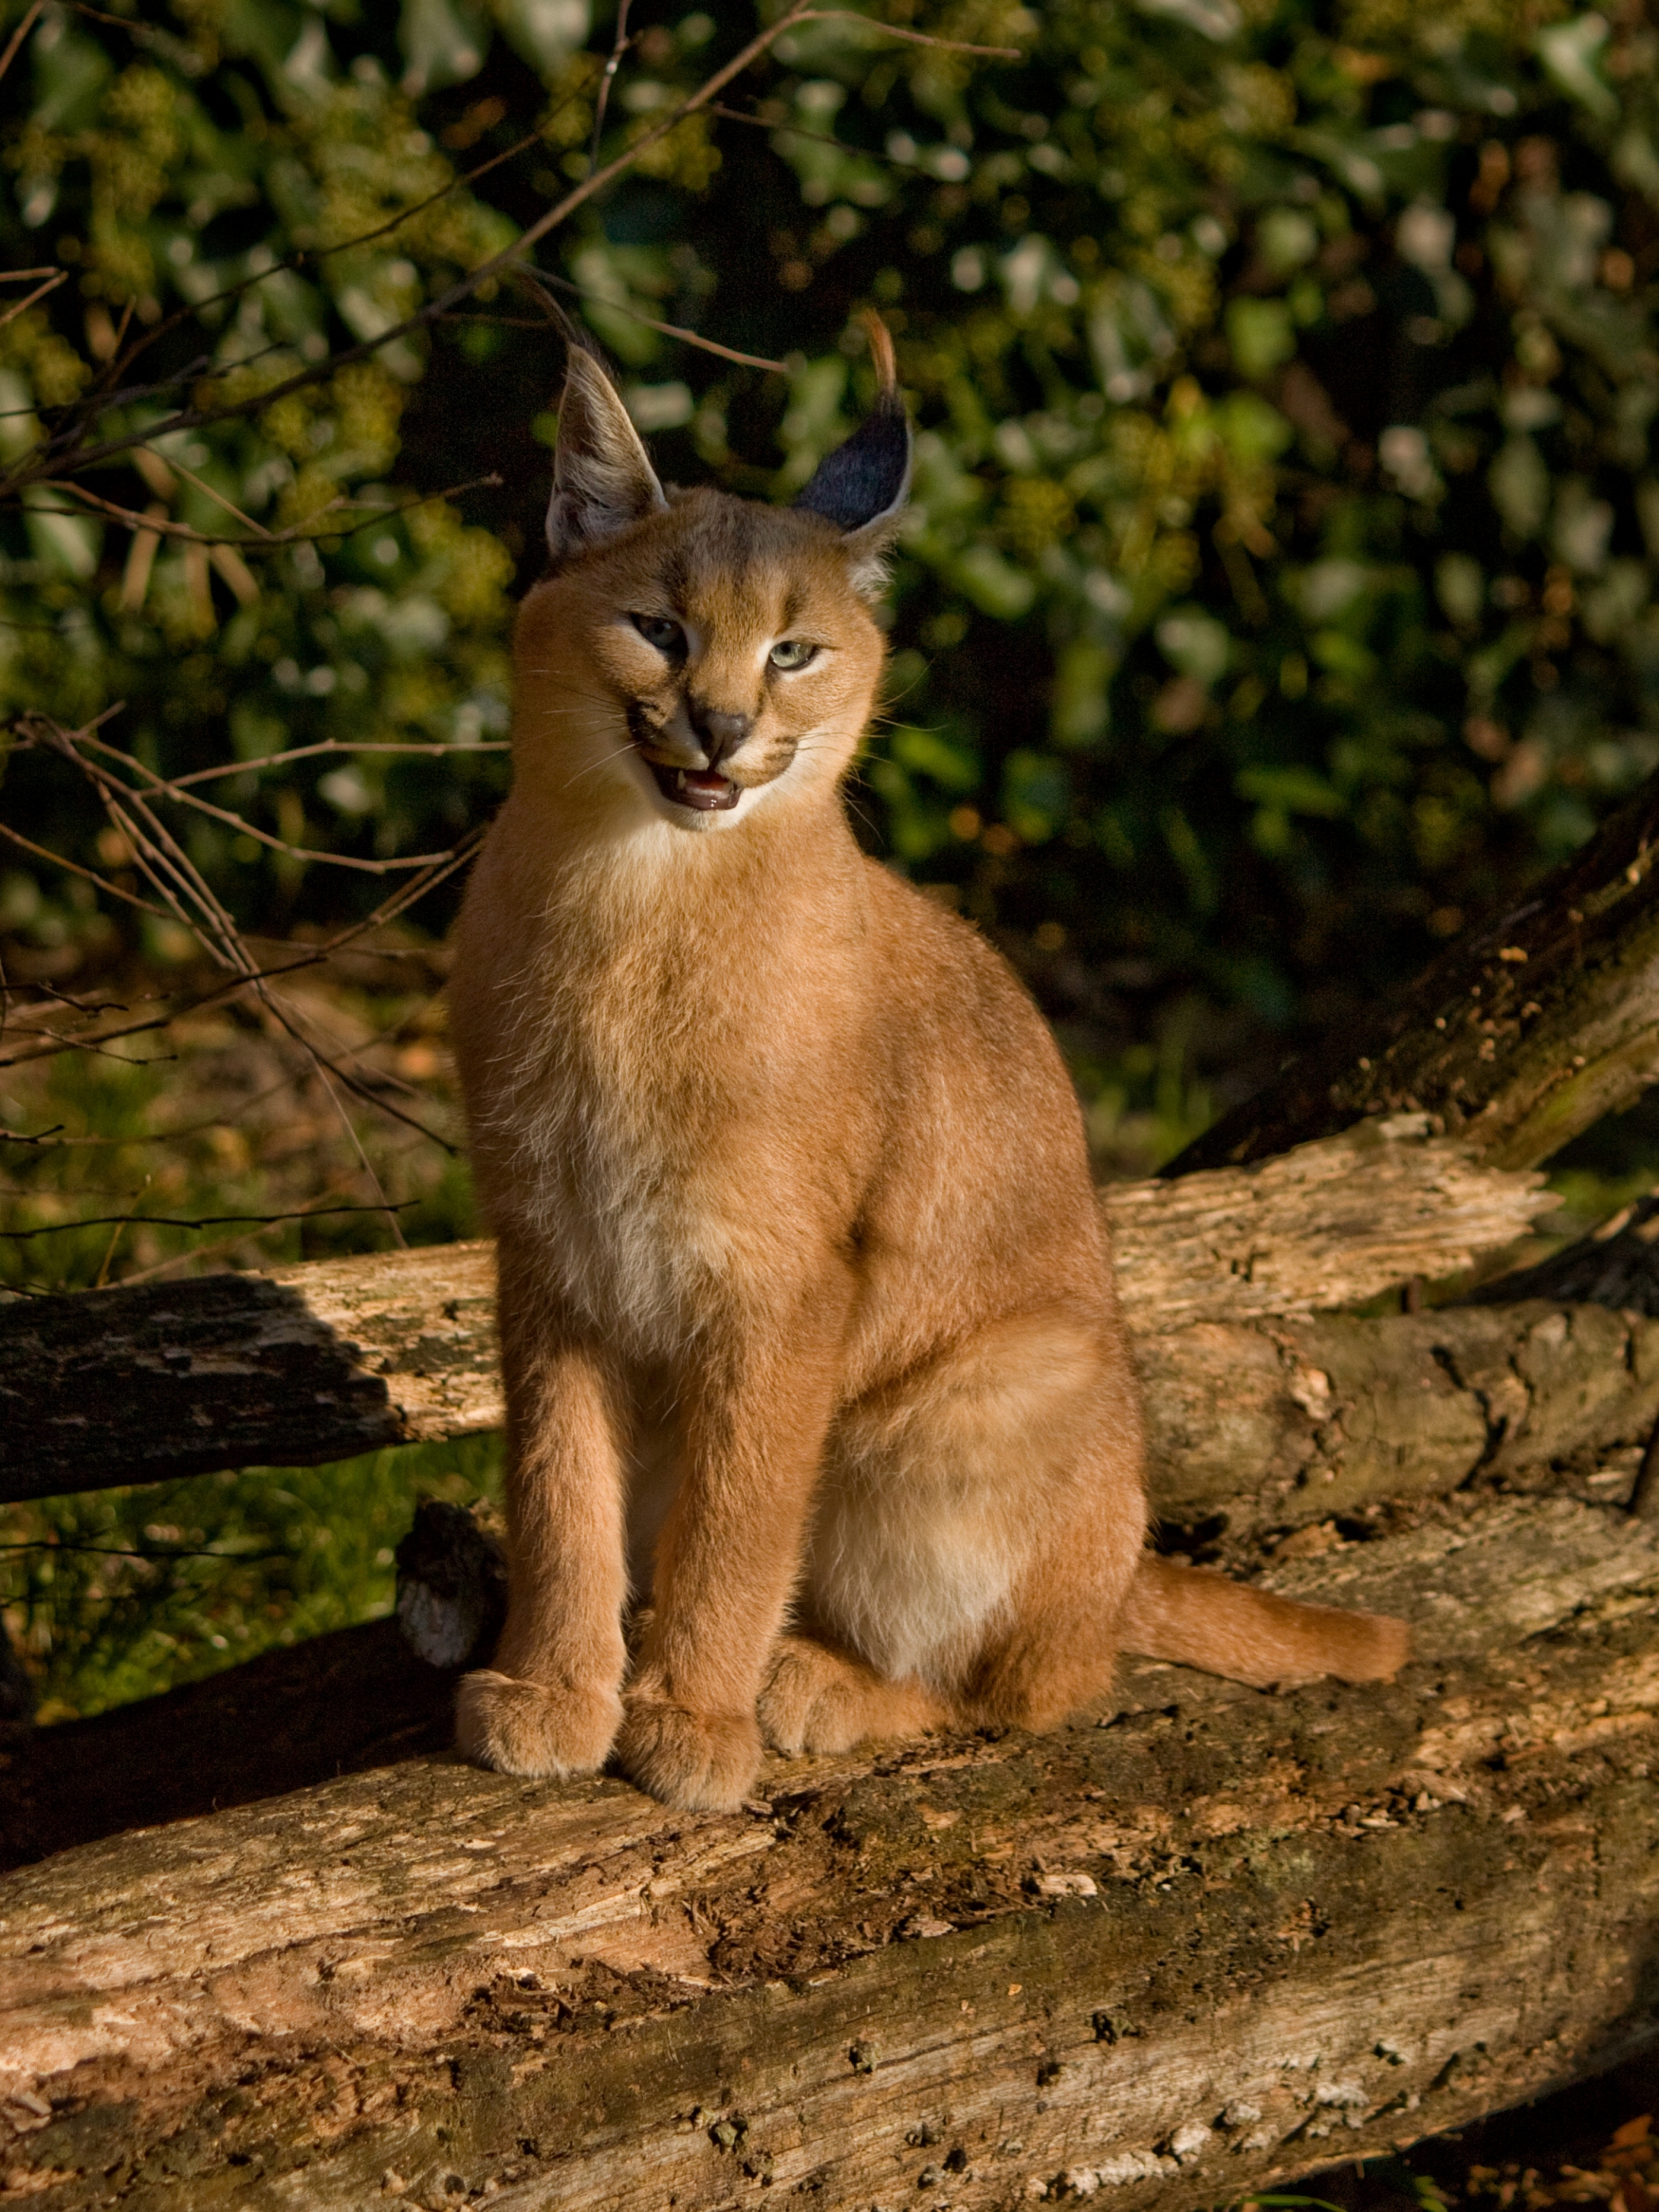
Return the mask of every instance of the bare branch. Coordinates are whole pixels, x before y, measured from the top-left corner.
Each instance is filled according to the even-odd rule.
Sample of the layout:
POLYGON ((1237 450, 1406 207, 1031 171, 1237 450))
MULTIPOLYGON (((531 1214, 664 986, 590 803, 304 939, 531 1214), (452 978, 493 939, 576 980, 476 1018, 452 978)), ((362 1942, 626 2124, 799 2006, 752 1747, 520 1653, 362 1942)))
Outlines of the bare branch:
MULTIPOLYGON (((312 386, 352 361, 373 356, 394 341, 436 322, 486 283, 520 264, 541 239, 564 223, 579 207, 635 166, 643 155, 669 136, 689 116, 699 111, 798 24, 813 16, 803 0, 800 0, 759 34, 729 62, 602 168, 592 173, 526 229, 512 244, 480 264, 440 296, 384 331, 280 382, 261 394, 215 408, 180 408, 164 423, 108 440, 80 455, 81 469, 179 430, 246 417, 266 409, 288 393, 312 386)), ((27 455, 0 483, 0 496, 9 495, 44 478, 50 464, 44 453, 39 464, 29 467, 27 455)))
POLYGON ((325 1214, 394 1212, 415 1202, 405 1200, 395 1207, 385 1202, 372 1206, 343 1205, 294 1209, 273 1214, 237 1213, 191 1218, 138 1214, 93 1217, 25 1229, 0 1231, 0 1237, 13 1244, 96 1226, 153 1226, 194 1229, 238 1223, 271 1225, 325 1214))
POLYGON ((846 9, 807 9, 792 12, 790 21, 849 21, 883 35, 923 46, 969 54, 986 58, 1018 61, 1025 58, 1021 48, 981 45, 921 32, 881 22, 857 10, 846 9))
MULTIPOLYGON (((376 859, 303 848, 262 829, 240 814, 218 806, 165 778, 132 756, 94 740, 96 749, 122 762, 147 779, 152 794, 175 800, 234 828, 274 851, 305 863, 342 866, 366 874, 384 875, 433 865, 448 857, 446 852, 376 859)), ((138 794, 91 764, 82 763, 65 737, 64 748, 96 781, 120 790, 136 801, 138 794)))
POLYGON ((510 739, 470 742, 380 742, 344 743, 332 739, 281 752, 227 763, 190 772, 171 780, 171 789, 181 795, 184 787, 205 782, 248 774, 311 757, 333 755, 349 758, 363 755, 410 755, 434 757, 455 754, 493 753, 511 750, 510 739))
POLYGON ((175 458, 171 460, 154 452, 154 448, 144 446, 135 449, 135 458, 146 453, 161 464, 163 468, 178 475, 226 510, 262 540, 272 541, 274 534, 237 507, 228 498, 175 458))
POLYGON ((0 329, 5 327, 38 301, 51 292, 67 280, 67 271, 59 270, 23 299, 15 303, 0 316, 0 329))
MULTIPOLYGON (((549 285, 581 298, 591 301, 659 333, 730 362, 778 374, 788 374, 786 363, 764 357, 750 356, 703 337, 688 329, 653 319, 629 304, 606 298, 551 272, 533 268, 513 272, 517 281, 535 292, 549 285)), ((479 320, 456 316, 446 320, 479 320)))
POLYGON ((885 150, 859 146, 826 133, 807 129, 785 120, 777 120, 715 103, 710 111, 727 120, 827 146, 847 155, 926 175, 931 174, 921 161, 900 158, 885 150))
POLYGON ((616 32, 612 50, 604 66, 597 94, 589 162, 590 171, 597 168, 605 118, 611 90, 624 54, 631 42, 626 34, 630 0, 618 0, 616 32))
MULTIPOLYGON (((42 12, 45 0, 34 0, 30 7, 0 55, 0 80, 9 71, 24 41, 42 12)), ((38 274, 42 272, 32 271, 28 274, 38 274)))

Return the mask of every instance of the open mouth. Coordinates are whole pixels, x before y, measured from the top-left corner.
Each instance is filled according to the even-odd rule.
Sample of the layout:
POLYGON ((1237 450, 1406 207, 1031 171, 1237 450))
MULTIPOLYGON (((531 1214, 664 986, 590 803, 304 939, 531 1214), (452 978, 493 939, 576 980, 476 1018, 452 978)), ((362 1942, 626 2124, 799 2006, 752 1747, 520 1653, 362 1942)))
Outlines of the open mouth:
POLYGON ((691 769, 663 765, 642 754, 664 797, 673 803, 695 811, 726 811, 736 807, 742 788, 713 769, 691 769))

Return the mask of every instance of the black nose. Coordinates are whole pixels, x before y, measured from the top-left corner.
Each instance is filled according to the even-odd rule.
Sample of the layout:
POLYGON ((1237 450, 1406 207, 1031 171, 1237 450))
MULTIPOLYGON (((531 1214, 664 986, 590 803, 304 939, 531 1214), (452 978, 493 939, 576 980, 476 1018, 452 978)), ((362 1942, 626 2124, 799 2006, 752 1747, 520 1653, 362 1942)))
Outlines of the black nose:
POLYGON ((687 712, 691 728, 702 741, 711 768, 738 748, 752 728, 752 717, 745 713, 713 709, 695 699, 687 698, 687 712))

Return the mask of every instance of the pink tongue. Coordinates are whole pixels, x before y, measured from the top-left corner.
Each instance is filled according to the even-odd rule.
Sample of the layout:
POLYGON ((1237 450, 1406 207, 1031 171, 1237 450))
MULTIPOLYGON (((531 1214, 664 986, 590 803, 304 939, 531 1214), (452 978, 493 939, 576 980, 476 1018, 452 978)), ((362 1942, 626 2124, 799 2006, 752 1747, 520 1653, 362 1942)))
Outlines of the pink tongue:
POLYGON ((715 771, 697 771, 691 770, 687 772, 685 780, 686 787, 719 796, 724 794, 728 786, 728 780, 715 771))

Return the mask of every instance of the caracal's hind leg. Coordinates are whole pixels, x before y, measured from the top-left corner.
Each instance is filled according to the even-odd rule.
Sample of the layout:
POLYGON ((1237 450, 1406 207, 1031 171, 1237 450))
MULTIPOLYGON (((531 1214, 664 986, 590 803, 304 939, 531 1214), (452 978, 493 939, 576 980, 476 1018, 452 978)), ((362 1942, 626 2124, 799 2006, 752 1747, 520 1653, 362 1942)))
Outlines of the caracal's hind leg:
POLYGON ((1120 1639, 1118 1623, 1137 1567, 1144 1537, 1138 1480, 1125 1481, 1108 1463, 1064 1543, 1047 1549, 1031 1563, 1015 1590, 1008 1619, 990 1635, 962 1683, 961 1705, 969 1720, 1041 1732, 1057 1726, 1070 1714, 1102 1698, 1111 1688, 1120 1639))
POLYGON ((888 1680, 865 1664, 808 1636, 780 1636, 757 1707, 763 1738, 770 1748, 785 1754, 842 1752, 871 1739, 914 1737, 949 1724, 953 1716, 948 1704, 916 1679, 888 1680))

